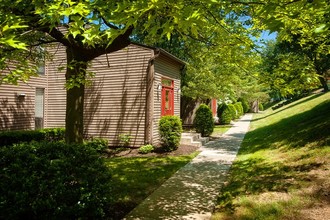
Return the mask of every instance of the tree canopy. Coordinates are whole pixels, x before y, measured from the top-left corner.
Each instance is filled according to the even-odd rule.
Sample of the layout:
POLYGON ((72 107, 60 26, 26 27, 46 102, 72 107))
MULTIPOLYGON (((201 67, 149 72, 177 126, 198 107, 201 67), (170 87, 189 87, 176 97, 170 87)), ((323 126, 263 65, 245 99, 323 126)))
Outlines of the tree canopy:
POLYGON ((30 76, 35 75, 38 62, 44 58, 40 53, 40 47, 52 43, 59 43, 66 47, 67 59, 66 79, 67 85, 66 142, 81 142, 83 130, 83 113, 84 89, 88 63, 96 57, 108 53, 124 48, 132 41, 143 37, 144 42, 160 42, 163 46, 168 44, 171 52, 188 62, 183 91, 190 96, 203 98, 214 97, 237 92, 248 88, 258 75, 255 66, 260 62, 257 53, 250 36, 257 36, 262 29, 280 32, 279 37, 288 42, 293 42, 292 36, 299 36, 298 44, 304 48, 308 48, 311 42, 316 42, 315 55, 323 57, 329 54, 329 19, 330 7, 326 0, 281 0, 274 2, 263 0, 254 1, 246 0, 233 1, 195 0, 178 0, 174 1, 162 0, 107 1, 103 0, 53 0, 49 1, 39 0, 23 0, 17 1, 1 0, 0 5, 0 51, 1 55, 0 64, 1 69, 10 69, 0 75, 0 81, 8 83, 15 83, 28 80, 30 76), (243 82, 248 82, 246 86, 242 86, 243 82))

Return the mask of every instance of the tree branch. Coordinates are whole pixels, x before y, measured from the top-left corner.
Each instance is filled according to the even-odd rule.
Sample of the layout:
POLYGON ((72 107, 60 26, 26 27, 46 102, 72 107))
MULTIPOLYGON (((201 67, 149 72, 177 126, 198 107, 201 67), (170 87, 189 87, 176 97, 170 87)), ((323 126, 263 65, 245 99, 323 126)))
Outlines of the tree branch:
POLYGON ((95 9, 95 12, 98 13, 102 20, 104 24, 110 28, 117 30, 120 28, 116 26, 107 21, 98 9, 95 9))

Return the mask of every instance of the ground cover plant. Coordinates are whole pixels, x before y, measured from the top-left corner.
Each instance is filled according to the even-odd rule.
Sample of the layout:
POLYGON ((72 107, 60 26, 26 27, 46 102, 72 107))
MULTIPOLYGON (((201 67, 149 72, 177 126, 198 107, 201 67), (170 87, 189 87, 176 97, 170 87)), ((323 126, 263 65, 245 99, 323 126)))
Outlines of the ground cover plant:
POLYGON ((251 129, 247 134, 240 149, 238 156, 233 165, 228 180, 219 196, 215 213, 213 214, 212 219, 252 219, 326 219, 330 214, 330 128, 330 93, 310 96, 275 110, 269 109, 262 113, 256 114, 251 125, 251 129))
POLYGON ((198 153, 196 152, 189 155, 180 156, 172 157, 174 156, 160 157, 120 157, 107 159, 107 164, 112 174, 112 194, 114 203, 111 206, 111 211, 112 215, 111 218, 116 219, 121 219, 131 211, 136 206, 140 203, 166 180, 174 174, 179 169, 195 157, 198 153))

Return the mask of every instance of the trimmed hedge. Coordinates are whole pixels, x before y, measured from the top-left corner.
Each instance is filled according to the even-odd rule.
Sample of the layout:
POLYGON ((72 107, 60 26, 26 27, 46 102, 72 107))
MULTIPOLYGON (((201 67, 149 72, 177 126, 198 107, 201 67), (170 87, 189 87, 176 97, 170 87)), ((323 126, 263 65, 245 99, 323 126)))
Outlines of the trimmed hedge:
POLYGON ((108 211, 111 203, 111 174, 104 160, 95 149, 86 145, 70 145, 63 142, 29 142, 0 148, 0 165, 1 169, 0 178, 0 219, 101 219, 108 215, 108 211))
POLYGON ((236 119, 237 115, 236 117, 236 109, 233 104, 228 104, 227 107, 228 107, 231 114, 231 119, 233 119, 231 120, 236 119))
POLYGON ((0 132, 0 146, 9 146, 15 144, 24 142, 39 141, 50 141, 48 142, 55 141, 64 140, 65 130, 64 128, 48 128, 50 129, 30 130, 8 131, 6 131, 0 132))
POLYGON ((232 113, 226 104, 225 107, 221 115, 220 119, 220 123, 223 124, 230 124, 231 120, 233 119, 232 117, 232 113))
POLYGON ((222 114, 225 109, 226 107, 227 109, 227 107, 226 103, 222 103, 218 105, 217 112, 217 116, 220 120, 222 115, 222 114))
POLYGON ((236 102, 234 105, 234 106, 236 110, 236 114, 237 112, 236 117, 237 118, 239 118, 244 114, 242 104, 241 102, 236 102))
POLYGON ((249 112, 250 111, 250 107, 248 101, 244 98, 239 98, 237 101, 242 103, 243 111, 245 113, 249 112))
POLYGON ((201 133, 201 134, 203 137, 208 136, 213 133, 214 127, 214 121, 212 113, 212 111, 209 106, 208 106, 205 104, 201 104, 198 109, 197 109, 195 118, 194 119, 194 126, 196 130, 196 132, 201 133))
POLYGON ((180 143, 182 130, 182 124, 180 118, 177 116, 164 116, 160 119, 159 124, 159 132, 162 146, 165 151, 173 151, 177 149, 180 143))

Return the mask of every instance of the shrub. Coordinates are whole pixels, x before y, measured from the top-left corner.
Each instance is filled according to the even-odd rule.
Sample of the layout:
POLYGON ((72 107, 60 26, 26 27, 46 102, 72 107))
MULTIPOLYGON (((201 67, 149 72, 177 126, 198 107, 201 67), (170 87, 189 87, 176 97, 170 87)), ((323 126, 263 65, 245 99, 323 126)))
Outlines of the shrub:
POLYGON ((231 114, 231 119, 236 119, 236 109, 233 104, 228 104, 227 107, 228 107, 231 114))
POLYGON ((238 119, 240 117, 239 108, 236 102, 234 105, 233 103, 233 105, 235 109, 235 118, 233 119, 238 119))
POLYGON ((0 148, 0 163, 1 169, 0 180, 0 219, 91 219, 99 219, 104 217, 109 207, 111 200, 110 172, 105 163, 104 159, 100 157, 96 150, 86 145, 70 145, 63 142, 29 142, 0 148))
POLYGON ((7 146, 23 142, 40 141, 50 141, 48 142, 55 141, 64 140, 65 130, 64 128, 51 128, 51 129, 29 130, 10 131, 6 131, 0 132, 0 146, 7 146))
POLYGON ((264 110, 264 108, 262 104, 262 103, 259 102, 258 105, 259 110, 262 111, 264 110))
POLYGON ((195 118, 194 119, 194 124, 196 131, 196 132, 201 133, 202 136, 208 136, 213 132, 214 126, 214 122, 212 112, 209 106, 205 105, 206 104, 201 104, 198 109, 197 109, 195 118))
POLYGON ((127 147, 131 144, 130 143, 132 136, 129 134, 120 134, 119 137, 119 142, 120 146, 127 147))
POLYGON ((108 141, 107 139, 97 138, 92 138, 91 140, 87 141, 85 141, 85 145, 96 150, 97 152, 101 153, 105 151, 108 147, 108 141))
POLYGON ((222 103, 218 105, 217 110, 217 115, 220 120, 221 118, 222 112, 223 112, 226 107, 227 109, 227 105, 224 103, 222 103))
POLYGON ((159 132, 162 146, 165 151, 172 151, 177 149, 180 143, 181 136, 182 130, 182 124, 180 118, 177 116, 164 116, 160 119, 159 124, 159 132))
POLYGON ((43 134, 44 136, 44 140, 47 141, 57 141, 64 140, 65 134, 65 129, 63 128, 47 128, 45 129, 37 130, 37 132, 39 132, 43 134))
POLYGON ((230 107, 226 106, 223 111, 221 115, 221 119, 220 120, 221 124, 230 124, 231 120, 233 119, 232 117, 232 113, 229 108, 230 107))
POLYGON ((154 148, 151 144, 146 144, 148 145, 141 146, 139 149, 139 153, 144 154, 146 154, 151 152, 155 149, 154 148))
POLYGON ((239 102, 243 103, 242 104, 244 114, 245 113, 249 112, 250 108, 248 101, 244 98, 239 98, 238 101, 239 102))
POLYGON ((234 105, 235 108, 237 113, 237 118, 241 117, 243 114, 243 108, 241 102, 236 102, 234 105))

